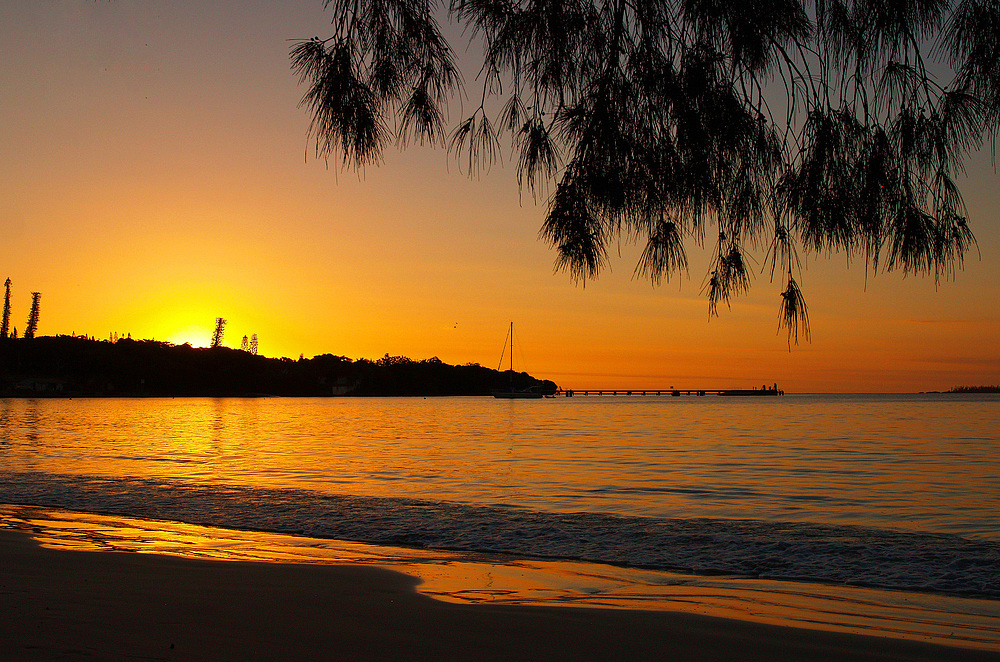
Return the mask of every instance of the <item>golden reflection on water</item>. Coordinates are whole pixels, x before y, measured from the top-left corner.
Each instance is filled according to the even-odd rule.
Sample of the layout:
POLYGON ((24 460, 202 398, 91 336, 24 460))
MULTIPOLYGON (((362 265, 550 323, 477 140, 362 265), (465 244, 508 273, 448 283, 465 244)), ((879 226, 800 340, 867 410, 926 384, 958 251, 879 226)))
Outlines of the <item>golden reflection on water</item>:
POLYGON ((123 477, 257 487, 307 489, 325 493, 514 506, 549 512, 594 512, 676 518, 716 517, 873 526, 998 539, 995 514, 1000 508, 996 479, 1000 466, 996 450, 1000 413, 996 400, 865 397, 790 396, 741 402, 726 398, 567 398, 530 404, 470 398, 418 399, 190 399, 3 401, 0 407, 0 463, 9 471, 123 477))
POLYGON ((172 522, 90 514, 19 505, 0 505, 0 528, 27 530, 40 545, 52 549, 80 551, 109 551, 166 554, 205 560, 295 563, 375 565, 420 578, 419 591, 426 596, 454 603, 593 607, 677 611, 781 625, 924 641, 1000 652, 1000 601, 983 600, 853 587, 722 577, 705 577, 567 561, 549 561, 375 545, 261 532, 231 530, 172 522))

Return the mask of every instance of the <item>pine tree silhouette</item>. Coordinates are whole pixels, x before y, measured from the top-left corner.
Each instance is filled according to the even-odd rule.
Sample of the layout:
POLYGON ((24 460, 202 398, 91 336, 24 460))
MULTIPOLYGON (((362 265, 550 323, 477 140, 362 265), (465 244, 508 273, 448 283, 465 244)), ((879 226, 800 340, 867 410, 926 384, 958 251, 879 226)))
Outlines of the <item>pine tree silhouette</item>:
POLYGON ((5 296, 2 323, 0 323, 0 340, 6 340, 9 335, 9 325, 11 309, 10 310, 11 284, 11 280, 7 277, 5 284, 5 296))
POLYGON ((40 292, 32 292, 32 303, 24 335, 26 339, 34 338, 37 328, 40 310, 40 292))
POLYGON ((223 318, 220 317, 216 319, 216 324, 212 339, 211 346, 213 349, 221 346, 224 333, 224 328, 227 321, 223 318))

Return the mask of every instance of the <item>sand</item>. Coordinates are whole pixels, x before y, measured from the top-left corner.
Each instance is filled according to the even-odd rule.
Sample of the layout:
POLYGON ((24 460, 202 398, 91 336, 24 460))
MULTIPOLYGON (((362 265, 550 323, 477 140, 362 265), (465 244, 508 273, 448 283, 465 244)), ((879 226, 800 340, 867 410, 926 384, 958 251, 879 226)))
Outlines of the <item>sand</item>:
POLYGON ((775 626, 680 613, 623 610, 450 604, 418 594, 413 577, 376 567, 353 565, 317 565, 197 560, 157 554, 67 551, 42 548, 23 531, 0 529, 0 660, 679 660, 781 660, 1000 660, 1000 653, 938 646, 917 642, 775 626))

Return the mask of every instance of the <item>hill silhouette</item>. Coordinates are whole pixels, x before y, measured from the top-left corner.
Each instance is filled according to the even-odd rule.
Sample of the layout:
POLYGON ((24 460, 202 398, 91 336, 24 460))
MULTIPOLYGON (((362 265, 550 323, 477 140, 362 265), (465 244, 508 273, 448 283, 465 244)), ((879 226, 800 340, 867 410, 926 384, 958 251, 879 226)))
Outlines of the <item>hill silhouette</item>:
POLYGON ((477 364, 449 365, 436 358, 420 360, 386 355, 379 360, 357 359, 325 353, 310 359, 269 358, 230 348, 200 348, 157 341, 122 339, 112 342, 69 336, 26 338, 0 341, 0 395, 7 396, 282 396, 430 396, 489 395, 492 390, 513 385, 518 388, 539 387, 547 393, 558 389, 552 381, 537 379, 526 373, 501 372, 477 364))

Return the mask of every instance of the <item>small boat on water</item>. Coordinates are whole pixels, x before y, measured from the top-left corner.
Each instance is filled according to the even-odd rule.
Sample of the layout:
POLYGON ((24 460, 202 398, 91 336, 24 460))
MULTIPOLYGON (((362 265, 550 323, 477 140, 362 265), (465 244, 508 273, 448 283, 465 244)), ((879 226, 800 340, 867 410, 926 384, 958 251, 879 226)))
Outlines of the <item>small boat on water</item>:
MULTIPOLYGON (((513 341, 514 337, 513 332, 513 323, 511 322, 508 334, 508 339, 505 343, 504 348, 504 352, 506 352, 509 344, 510 356, 510 367, 508 371, 511 381, 509 388, 492 390, 493 397, 499 399, 542 399, 544 396, 539 386, 533 386, 525 388, 516 388, 513 383, 513 379, 515 374, 513 368, 513 341)), ((502 366, 503 353, 501 356, 501 364, 502 366)))
POLYGON ((508 390, 504 389, 492 390, 493 397, 499 399, 539 399, 544 397, 540 391, 534 389, 537 387, 532 387, 528 389, 520 390, 512 388, 508 390))

